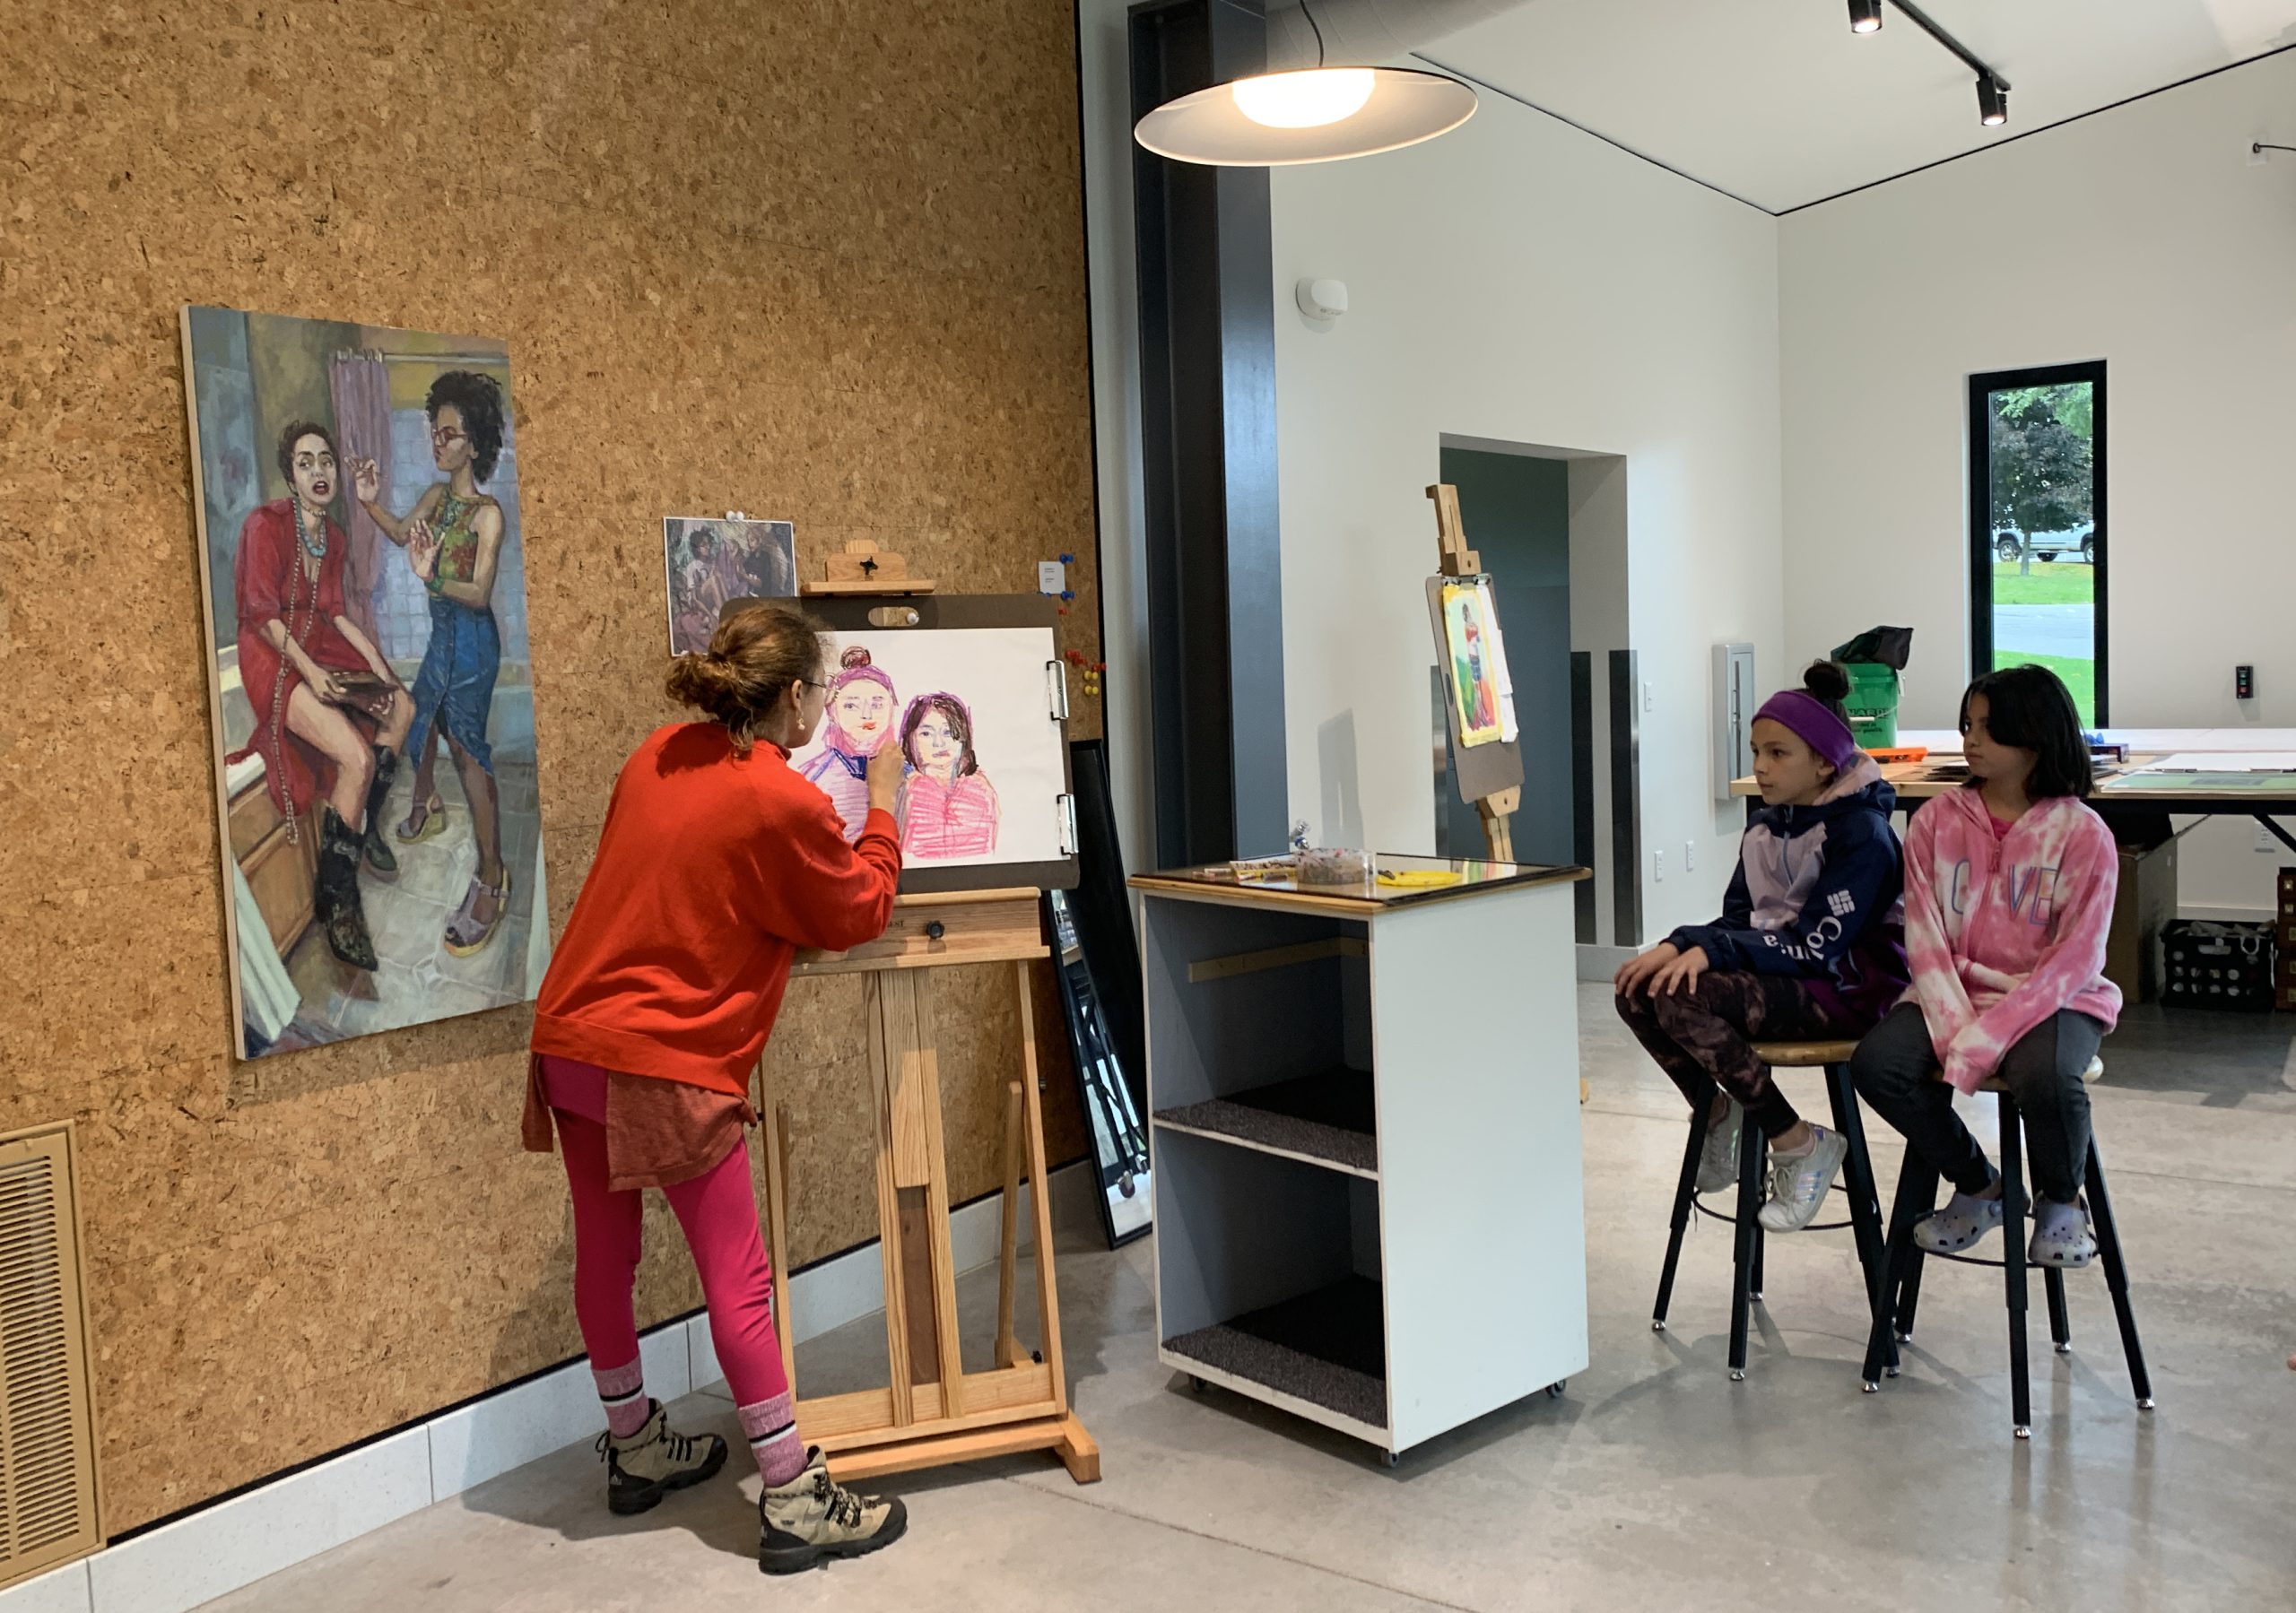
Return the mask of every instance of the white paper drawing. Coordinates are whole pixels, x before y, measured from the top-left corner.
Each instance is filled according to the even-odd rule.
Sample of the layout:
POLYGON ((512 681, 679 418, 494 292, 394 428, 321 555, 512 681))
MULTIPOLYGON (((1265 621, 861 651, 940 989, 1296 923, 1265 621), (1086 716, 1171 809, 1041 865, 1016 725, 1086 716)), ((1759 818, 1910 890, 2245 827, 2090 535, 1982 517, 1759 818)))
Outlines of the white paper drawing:
POLYGON ((1031 628, 834 633, 822 723, 813 741, 792 759, 836 804, 849 837, 857 837, 866 816, 865 771, 869 758, 888 743, 903 750, 905 778, 899 811, 905 859, 911 866, 943 868, 1061 861, 1060 801, 1065 784, 1061 726, 1052 713, 1047 669, 1056 655, 1051 629, 1031 628))

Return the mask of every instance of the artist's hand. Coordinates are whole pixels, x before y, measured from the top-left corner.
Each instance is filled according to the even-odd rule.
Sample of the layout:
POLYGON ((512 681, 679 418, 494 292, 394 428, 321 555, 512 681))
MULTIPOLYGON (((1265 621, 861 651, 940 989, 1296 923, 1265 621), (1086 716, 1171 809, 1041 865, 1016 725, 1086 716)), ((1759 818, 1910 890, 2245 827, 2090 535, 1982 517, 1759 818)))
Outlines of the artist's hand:
POLYGON ((866 776, 869 807, 891 813, 896 810, 903 780, 905 759, 900 744, 888 742, 882 745, 868 760, 866 776))
POLYGON ((1656 947, 1628 960, 1614 976, 1614 992, 1619 995, 1631 997, 1643 991, 1661 970, 1674 963, 1682 954, 1669 942, 1661 942, 1656 947))
POLYGON ((378 499, 380 493, 379 470, 376 461, 370 457, 358 457, 350 461, 355 498, 362 504, 370 504, 378 499))
POLYGON ((1702 948, 1693 947, 1680 954, 1651 978, 1648 989, 1652 996, 1694 993, 1700 977, 1709 967, 1709 959, 1702 948))

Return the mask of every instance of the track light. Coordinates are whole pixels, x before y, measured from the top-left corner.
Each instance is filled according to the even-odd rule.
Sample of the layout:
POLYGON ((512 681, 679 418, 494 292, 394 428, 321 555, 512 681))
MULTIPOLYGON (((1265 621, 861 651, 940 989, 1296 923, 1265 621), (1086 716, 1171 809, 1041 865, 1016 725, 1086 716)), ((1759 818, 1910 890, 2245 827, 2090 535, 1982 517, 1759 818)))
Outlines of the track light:
POLYGON ((1848 0, 1851 31, 1857 34, 1868 34, 1879 31, 1883 25, 1882 0, 1848 0))
POLYGON ((1987 127, 2004 126, 2007 121, 2007 86, 1988 73, 1980 74, 1976 81, 1981 123, 1987 127))

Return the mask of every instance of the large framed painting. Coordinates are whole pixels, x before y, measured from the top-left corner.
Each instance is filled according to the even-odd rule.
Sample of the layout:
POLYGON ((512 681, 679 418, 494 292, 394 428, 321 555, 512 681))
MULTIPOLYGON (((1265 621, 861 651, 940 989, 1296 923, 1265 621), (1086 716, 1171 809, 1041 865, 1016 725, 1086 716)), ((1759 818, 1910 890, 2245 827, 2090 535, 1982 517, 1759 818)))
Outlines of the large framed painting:
POLYGON ((183 328, 238 1052, 253 1058, 532 1000, 547 963, 548 946, 517 446, 508 352, 500 342, 196 306, 183 310, 183 328))

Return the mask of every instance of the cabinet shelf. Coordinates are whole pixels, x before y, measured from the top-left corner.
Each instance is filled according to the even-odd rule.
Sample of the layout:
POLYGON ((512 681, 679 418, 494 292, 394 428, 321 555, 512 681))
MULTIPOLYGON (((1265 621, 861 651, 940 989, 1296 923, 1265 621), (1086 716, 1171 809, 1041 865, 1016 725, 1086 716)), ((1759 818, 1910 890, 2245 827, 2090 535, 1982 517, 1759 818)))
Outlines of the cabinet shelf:
POLYGON ((1376 1182, 1378 1167, 1373 1080, 1370 1073, 1343 1067, 1195 1104, 1157 1111, 1153 1118, 1160 1127, 1327 1167, 1376 1182))
POLYGON ((1388 1427, 1381 1283, 1358 1276, 1206 1328, 1164 1340, 1166 1361, 1225 1383, 1241 1381, 1320 1409, 1364 1429, 1384 1433, 1388 1427))

